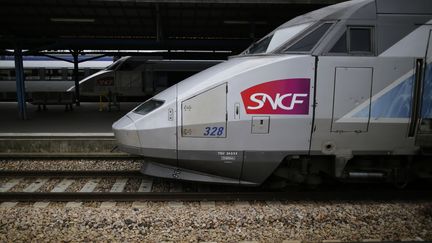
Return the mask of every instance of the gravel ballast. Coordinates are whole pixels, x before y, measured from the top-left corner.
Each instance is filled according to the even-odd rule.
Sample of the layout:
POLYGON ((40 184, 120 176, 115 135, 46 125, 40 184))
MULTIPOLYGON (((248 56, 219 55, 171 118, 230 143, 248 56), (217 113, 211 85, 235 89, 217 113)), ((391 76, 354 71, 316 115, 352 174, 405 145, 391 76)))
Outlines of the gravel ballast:
POLYGON ((432 203, 380 203, 302 202, 275 204, 270 206, 263 202, 252 203, 248 206, 239 207, 232 203, 219 203, 213 208, 202 208, 198 202, 184 203, 183 207, 169 207, 167 203, 149 203, 143 208, 133 208, 130 203, 120 204, 113 208, 103 209, 94 207, 66 208, 55 202, 49 208, 35 208, 31 206, 8 208, 0 208, 0 242, 33 241, 40 241, 49 239, 53 242, 66 241, 134 241, 157 242, 161 241, 190 242, 208 241, 231 242, 247 240, 263 242, 281 242, 285 240, 319 241, 336 239, 344 241, 358 241, 364 239, 378 239, 392 241, 419 237, 425 240, 432 240, 432 203))
MULTIPOLYGON (((278 203, 252 202, 248 203, 216 202, 210 207, 202 207, 199 202, 184 202, 181 206, 172 207, 166 202, 147 202, 139 204, 117 202, 113 208, 99 208, 101 202, 84 202, 80 208, 65 208, 66 203, 52 202, 45 208, 35 208, 32 203, 20 203, 12 208, 0 208, 0 242, 39 242, 43 241, 60 242, 94 241, 123 242, 159 242, 163 241, 188 242, 214 241, 219 242, 254 241, 265 242, 281 242, 285 240, 319 241, 326 240, 359 241, 363 239, 378 239, 386 241, 397 241, 407 239, 416 239, 432 240, 432 202, 394 202, 390 203, 380 202, 329 202, 293 201, 278 203), (135 208, 131 205, 140 205, 144 207, 135 208)), ((0 170, 139 170, 143 161, 123 159, 28 159, 2 159, 0 170)), ((110 191, 115 178, 103 178, 93 190, 100 191, 110 191)), ((170 191, 170 183, 156 177, 153 181, 153 191, 170 191)), ((139 187, 140 179, 135 178, 128 180, 124 191, 135 191, 139 187)), ((52 178, 37 191, 50 191, 62 178, 52 178)), ((89 179, 77 179, 66 191, 75 191, 81 189, 89 179)), ((23 180, 13 191, 20 189, 28 185, 31 181, 23 180)), ((183 189, 187 191, 189 187, 186 183, 183 189)), ((190 185, 192 191, 194 183, 190 185)), ((6 182, 3 177, 0 181, 6 182)))
POLYGON ((86 170, 139 170, 141 166, 142 162, 141 160, 125 159, 91 159, 85 158, 87 159, 0 159, 0 170, 79 170, 77 171, 86 170))

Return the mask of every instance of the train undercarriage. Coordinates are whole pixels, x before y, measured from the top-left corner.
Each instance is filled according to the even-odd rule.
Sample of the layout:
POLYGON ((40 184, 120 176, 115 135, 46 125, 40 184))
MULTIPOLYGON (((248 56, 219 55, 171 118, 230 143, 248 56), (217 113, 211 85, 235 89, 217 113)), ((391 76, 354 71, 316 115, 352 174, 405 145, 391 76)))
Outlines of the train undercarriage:
POLYGON ((386 156, 380 155, 360 155, 355 156, 348 160, 331 156, 288 156, 275 171, 269 179, 273 185, 277 185, 279 187, 290 184, 299 184, 316 185, 331 181, 335 181, 347 183, 363 183, 367 182, 378 183, 390 183, 399 188, 405 188, 410 182, 421 179, 432 179, 432 166, 430 162, 430 155, 405 156, 398 156, 390 155, 386 156))

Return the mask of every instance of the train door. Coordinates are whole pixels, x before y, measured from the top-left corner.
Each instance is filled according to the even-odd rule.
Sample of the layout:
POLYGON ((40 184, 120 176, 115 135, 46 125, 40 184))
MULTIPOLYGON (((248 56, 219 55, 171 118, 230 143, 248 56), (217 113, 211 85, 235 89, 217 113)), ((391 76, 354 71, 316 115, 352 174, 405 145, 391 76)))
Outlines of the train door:
POLYGON ((331 132, 341 133, 346 132, 354 132, 356 133, 367 132, 370 118, 370 102, 373 73, 373 67, 358 65, 340 65, 334 67, 334 88, 332 110, 332 117, 331 132), (365 107, 364 115, 356 118, 358 119, 349 121, 344 119, 345 114, 346 114, 358 105, 364 103, 365 107))
POLYGON ((181 167, 230 178, 238 179, 240 175, 243 156, 239 154, 230 154, 224 150, 217 152, 216 148, 222 148, 226 147, 227 128, 227 82, 206 90, 194 96, 179 101, 178 107, 181 109, 179 120, 178 145, 178 162, 181 167))
POLYGON ((416 140, 416 144, 422 147, 432 147, 432 30, 429 30, 427 50, 426 49, 425 59, 416 59, 416 80, 414 99, 421 102, 413 102, 412 122, 410 126, 410 135, 414 135, 414 131, 418 125, 416 140))

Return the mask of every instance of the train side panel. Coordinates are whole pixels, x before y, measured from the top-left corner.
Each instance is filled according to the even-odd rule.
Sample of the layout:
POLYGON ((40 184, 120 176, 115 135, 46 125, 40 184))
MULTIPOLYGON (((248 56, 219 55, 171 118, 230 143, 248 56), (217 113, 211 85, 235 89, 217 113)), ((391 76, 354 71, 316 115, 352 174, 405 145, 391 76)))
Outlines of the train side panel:
POLYGON ((360 154, 380 154, 409 155, 416 154, 419 148, 415 143, 418 126, 417 122, 418 118, 414 117, 413 106, 428 107, 430 102, 424 97, 428 95, 428 72, 430 65, 427 49, 430 36, 431 26, 424 25, 419 27, 390 47, 377 57, 370 57, 348 56, 342 57, 324 56, 319 58, 317 85, 317 100, 316 117, 311 149, 311 154, 329 154, 348 158, 360 154), (423 90, 415 96, 416 85, 423 90))
POLYGON ((414 139, 408 137, 408 126, 410 121, 414 74, 414 58, 388 58, 366 57, 321 57, 318 65, 316 117, 311 149, 311 154, 329 154, 349 157, 355 154, 411 154, 415 152, 414 139))
POLYGON ((263 57, 260 64, 255 64, 251 70, 243 69, 250 62, 246 58, 228 61, 232 68, 241 67, 240 72, 231 69, 232 75, 213 83, 209 80, 206 88, 194 90, 193 81, 179 83, 179 94, 188 94, 178 98, 179 114, 178 153, 179 166, 218 175, 237 179, 242 183, 252 182, 258 184, 265 180, 288 154, 308 154, 309 150, 312 119, 312 112, 314 73, 315 58, 308 56, 277 56, 275 57, 263 57))

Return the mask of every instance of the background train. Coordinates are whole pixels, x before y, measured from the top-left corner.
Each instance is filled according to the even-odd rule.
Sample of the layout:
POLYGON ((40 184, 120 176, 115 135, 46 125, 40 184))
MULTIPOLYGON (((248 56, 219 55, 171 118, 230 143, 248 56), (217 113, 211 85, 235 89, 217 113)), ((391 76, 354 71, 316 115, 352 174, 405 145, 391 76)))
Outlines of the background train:
MULTIPOLYGON (((182 80, 196 73, 221 62, 220 60, 169 60, 155 57, 135 56, 128 56, 119 59, 111 65, 100 71, 81 80, 80 83, 80 94, 84 97, 88 97, 111 94, 123 99, 144 100, 182 80)), ((68 91, 74 91, 75 87, 71 87, 68 91)))
MULTIPOLYGON (((54 59, 46 56, 24 56, 23 61, 26 90, 29 98, 32 92, 64 92, 74 85, 73 74, 73 63, 54 59)), ((14 56, 2 56, 0 59, 0 100, 7 101, 16 101, 16 90, 15 71, 14 56)), ((113 57, 102 57, 97 59, 80 63, 78 74, 80 80, 103 69, 113 63, 113 57)), ((57 57, 71 61, 72 61, 72 55, 57 55, 57 57)), ((87 56, 80 56, 79 59, 86 59, 93 56, 85 55, 87 56)))
MULTIPOLYGON (((79 63, 80 95, 80 101, 99 101, 102 96, 113 100, 113 95, 117 100, 132 101, 142 101, 185 78, 221 62, 220 60, 167 60, 160 57, 136 56, 121 57, 113 63, 112 57, 103 57, 93 60, 79 63)), ((58 96, 71 98, 75 90, 73 78, 73 64, 68 62, 56 60, 42 56, 27 56, 24 60, 24 72, 27 97, 30 101, 34 99, 49 101, 51 96, 58 100, 58 96)), ((14 61, 12 57, 3 57, 0 61, 0 100, 7 101, 16 101, 16 87, 14 61)), ((71 58, 69 54, 60 57, 66 59, 71 58)), ((92 56, 84 56, 89 59, 92 56)))
POLYGON ((428 155, 432 146, 432 36, 432 0, 355 0, 327 7, 298 17, 284 24, 251 46, 240 55, 188 78, 151 98, 112 125, 120 150, 146 157, 141 172, 148 175, 187 180, 247 185, 260 185, 272 174, 291 182, 316 184, 326 177, 346 181, 384 181, 403 186, 412 178, 432 178, 432 167, 428 155))

